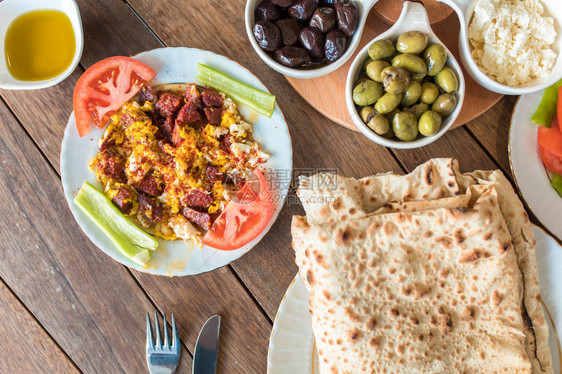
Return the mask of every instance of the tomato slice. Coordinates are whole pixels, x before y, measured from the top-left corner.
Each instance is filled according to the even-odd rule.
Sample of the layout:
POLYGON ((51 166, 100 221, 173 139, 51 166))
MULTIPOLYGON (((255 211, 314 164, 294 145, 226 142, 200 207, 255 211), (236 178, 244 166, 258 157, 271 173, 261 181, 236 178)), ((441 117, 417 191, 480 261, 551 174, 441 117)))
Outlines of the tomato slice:
POLYGON ((271 198, 271 194, 264 176, 257 168, 253 173, 258 179, 250 179, 238 192, 231 202, 230 201, 214 223, 210 231, 207 232, 202 241, 205 245, 222 250, 234 250, 242 247, 250 242, 262 233, 266 227, 275 209, 271 198))
POLYGON ((116 56, 99 61, 86 70, 79 79, 75 87, 73 97, 73 106, 77 128, 81 138, 90 132, 90 125, 91 119, 98 128, 103 128, 111 116, 140 90, 142 86, 154 78, 156 73, 150 68, 144 64, 131 58, 122 56, 116 56))
POLYGON ((543 162, 546 168, 550 171, 556 174, 562 174, 562 157, 558 156, 549 150, 539 145, 539 151, 543 162))
POLYGON ((555 118, 550 128, 542 127, 538 127, 538 140, 539 146, 546 149, 558 157, 562 158, 562 133, 560 130, 557 119, 555 118))

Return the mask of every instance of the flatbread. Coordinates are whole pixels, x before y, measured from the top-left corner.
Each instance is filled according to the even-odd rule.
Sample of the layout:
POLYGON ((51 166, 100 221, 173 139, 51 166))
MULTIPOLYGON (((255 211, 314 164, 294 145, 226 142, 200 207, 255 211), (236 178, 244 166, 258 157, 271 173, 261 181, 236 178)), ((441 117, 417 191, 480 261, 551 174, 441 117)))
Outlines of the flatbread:
POLYGON ((411 173, 406 175, 388 174, 381 174, 360 179, 347 178, 334 174, 322 173, 307 177, 301 177, 297 193, 304 207, 308 221, 320 223, 334 222, 346 219, 354 219, 361 218, 390 202, 432 200, 455 196, 461 193, 456 177, 458 170, 458 162, 454 159, 433 159, 419 166, 411 173))
POLYGON ((323 174, 301 179, 301 187, 298 192, 307 213, 307 224, 322 224, 365 217, 375 211, 379 214, 407 209, 425 210, 424 204, 430 203, 434 207, 450 207, 455 201, 454 196, 465 193, 470 186, 476 184, 491 185, 496 188, 501 210, 513 239, 518 265, 524 280, 524 301, 521 313, 525 319, 526 351, 533 365, 533 373, 552 373, 552 368, 550 351, 548 345, 548 330, 541 306, 533 233, 527 214, 510 184, 500 171, 479 171, 467 174, 460 174, 458 162, 453 159, 433 159, 415 169, 412 173, 402 176, 388 174, 369 177, 358 180, 323 174))
POLYGON ((309 291, 313 327, 317 341, 320 373, 531 373, 531 363, 525 351, 524 321, 521 312, 523 285, 510 235, 499 207, 497 195, 493 187, 480 188, 480 195, 471 206, 463 207, 471 198, 458 197, 460 206, 452 209, 439 208, 413 212, 400 212, 368 215, 360 219, 311 226, 304 218, 294 218, 292 230, 296 258, 300 273, 309 291), (492 228, 490 237, 483 235, 483 227, 492 228))

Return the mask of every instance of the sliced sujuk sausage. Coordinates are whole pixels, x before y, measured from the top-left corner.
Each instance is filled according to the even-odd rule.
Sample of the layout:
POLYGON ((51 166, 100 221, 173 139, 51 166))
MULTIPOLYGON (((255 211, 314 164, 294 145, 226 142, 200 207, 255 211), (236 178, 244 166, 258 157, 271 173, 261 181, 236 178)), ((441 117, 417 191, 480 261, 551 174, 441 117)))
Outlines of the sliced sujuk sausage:
POLYGON ((192 189, 186 196, 183 200, 184 205, 191 207, 208 209, 207 208, 211 205, 212 201, 212 197, 203 190, 201 189, 192 189))
POLYGON ((171 116, 176 113, 176 112, 180 107, 182 100, 179 96, 169 93, 165 93, 160 96, 159 101, 155 104, 155 108, 162 117, 167 117, 171 116))
POLYGON ((131 212, 134 203, 134 199, 133 195, 129 189, 123 186, 119 186, 117 194, 113 197, 112 201, 123 214, 127 215, 131 212))
POLYGON ((205 106, 216 107, 222 107, 223 103, 223 99, 220 93, 219 93, 215 90, 211 88, 207 88, 201 93, 203 103, 205 106))
POLYGON ((99 154, 97 168, 104 177, 113 179, 122 180, 126 179, 125 171, 125 164, 121 156, 112 149, 108 149, 103 151, 99 154))
POLYGON ((180 210, 181 214, 187 218, 190 222, 194 223, 203 229, 207 231, 211 229, 211 218, 210 214, 206 212, 202 212, 188 207, 182 207, 180 210))
POLYGON ((161 208, 158 203, 154 201, 149 197, 143 193, 139 193, 138 196, 139 205, 138 212, 140 216, 139 218, 141 222, 146 223, 149 227, 161 221, 163 217, 163 213, 161 208))
POLYGON ((154 175, 152 171, 145 174, 142 180, 137 184, 136 188, 141 191, 151 196, 158 196, 162 194, 164 188, 163 181, 162 181, 154 175))

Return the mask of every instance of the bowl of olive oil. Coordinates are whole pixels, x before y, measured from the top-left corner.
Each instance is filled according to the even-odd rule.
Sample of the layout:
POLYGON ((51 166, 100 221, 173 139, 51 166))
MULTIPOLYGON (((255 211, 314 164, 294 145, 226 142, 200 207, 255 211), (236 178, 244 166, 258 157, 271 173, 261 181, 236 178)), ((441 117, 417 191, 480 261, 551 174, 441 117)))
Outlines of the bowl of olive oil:
POLYGON ((48 87, 58 83, 70 75, 77 65, 81 57, 83 46, 83 31, 78 6, 74 0, 2 0, 0 4, 0 41, 1 45, 0 68, 0 88, 7 89, 36 89, 48 87))

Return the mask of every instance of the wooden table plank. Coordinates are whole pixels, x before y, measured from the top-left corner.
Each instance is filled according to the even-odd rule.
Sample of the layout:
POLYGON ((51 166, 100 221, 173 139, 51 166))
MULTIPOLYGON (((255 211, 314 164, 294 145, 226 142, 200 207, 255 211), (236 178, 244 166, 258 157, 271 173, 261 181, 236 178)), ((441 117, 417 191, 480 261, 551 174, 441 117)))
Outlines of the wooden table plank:
POLYGON ((56 373, 64 374, 69 373, 80 373, 74 364, 8 288, 4 282, 0 281, 0 321, 0 335, 2 339, 0 346, 0 373, 43 373, 47 374, 56 373))
POLYGON ((509 131, 512 112, 518 97, 519 96, 505 96, 492 109, 467 124, 466 127, 486 150, 496 161, 506 175, 511 175, 511 171, 508 154, 508 147, 509 131))
MULTIPOLYGON (((145 296, 127 270, 97 249, 82 233, 68 209, 58 177, 4 104, 0 103, 0 195, 11 197, 3 200, 3 211, 7 213, 0 218, 0 229, 3 234, 0 246, 3 259, 0 263, 0 276, 82 371, 93 373, 104 373, 143 372, 146 368, 144 353, 145 335, 145 311, 153 310, 153 304, 145 296)), ((190 366, 190 356, 185 351, 182 366, 186 371, 190 366)))

